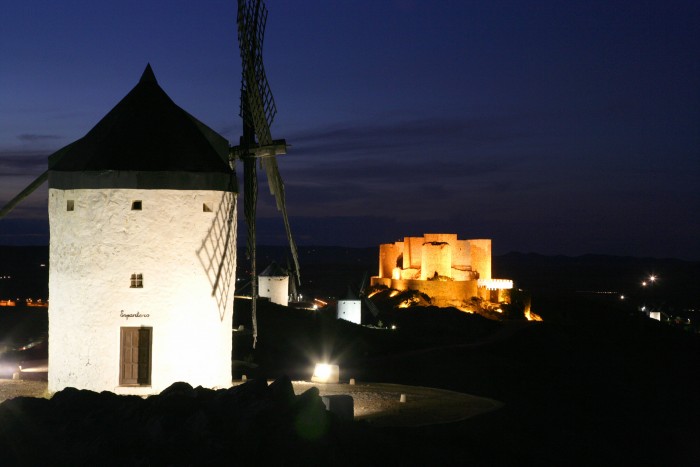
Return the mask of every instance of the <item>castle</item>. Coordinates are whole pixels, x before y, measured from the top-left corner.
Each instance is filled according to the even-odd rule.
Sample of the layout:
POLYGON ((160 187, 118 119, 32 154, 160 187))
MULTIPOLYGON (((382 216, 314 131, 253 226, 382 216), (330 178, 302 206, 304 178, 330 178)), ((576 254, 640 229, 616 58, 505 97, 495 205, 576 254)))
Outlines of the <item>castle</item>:
POLYGON ((510 302, 510 290, 513 286, 512 280, 492 278, 491 239, 477 239, 461 240, 457 238, 457 234, 426 234, 422 237, 406 237, 401 241, 380 245, 379 260, 379 275, 371 278, 371 286, 382 285, 399 291, 414 290, 428 295, 433 305, 444 307, 451 306, 460 307, 469 302, 475 297, 494 304, 510 302))

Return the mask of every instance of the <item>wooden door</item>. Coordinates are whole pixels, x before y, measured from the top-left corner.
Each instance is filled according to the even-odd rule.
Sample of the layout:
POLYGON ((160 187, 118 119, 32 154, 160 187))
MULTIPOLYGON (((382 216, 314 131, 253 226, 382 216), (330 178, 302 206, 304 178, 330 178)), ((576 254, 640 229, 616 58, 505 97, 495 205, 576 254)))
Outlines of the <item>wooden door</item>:
POLYGON ((151 367, 151 340, 152 328, 142 327, 121 327, 120 375, 119 382, 120 385, 150 385, 151 367))

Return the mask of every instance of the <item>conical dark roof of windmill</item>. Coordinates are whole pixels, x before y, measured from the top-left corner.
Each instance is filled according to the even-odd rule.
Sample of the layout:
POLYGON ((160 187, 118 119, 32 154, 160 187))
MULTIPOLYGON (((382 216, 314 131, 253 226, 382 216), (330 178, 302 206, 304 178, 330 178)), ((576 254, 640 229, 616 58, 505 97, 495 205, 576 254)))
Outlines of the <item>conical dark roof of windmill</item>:
POLYGON ((260 276, 265 277, 284 277, 289 276, 289 273, 281 267, 274 261, 258 275, 260 276))
POLYGON ((359 300, 359 295, 357 294, 352 286, 348 285, 348 291, 345 300, 359 300))
POLYGON ((232 171, 228 163, 228 144, 227 140, 200 122, 174 103, 158 84, 149 63, 137 85, 82 138, 58 151, 49 158, 49 171, 79 171, 200 172, 230 174, 232 171))

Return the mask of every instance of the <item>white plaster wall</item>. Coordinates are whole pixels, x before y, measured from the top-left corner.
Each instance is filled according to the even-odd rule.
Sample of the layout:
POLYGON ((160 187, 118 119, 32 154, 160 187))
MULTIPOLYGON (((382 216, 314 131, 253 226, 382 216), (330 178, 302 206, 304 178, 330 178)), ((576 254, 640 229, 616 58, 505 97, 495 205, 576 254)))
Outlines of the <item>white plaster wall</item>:
POLYGON ((288 306, 289 296, 289 276, 258 276, 258 293, 260 297, 269 298, 271 302, 284 306, 288 306))
POLYGON ((339 300, 338 303, 337 314, 337 318, 346 320, 352 322, 356 324, 361 324, 361 300, 339 300))
POLYGON ((54 392, 69 386, 97 391, 106 390, 121 393, 157 393, 176 381, 186 381, 194 386, 229 387, 231 379, 231 331, 235 269, 235 194, 220 191, 142 190, 136 189, 68 190, 49 189, 50 244, 49 313, 49 391, 54 392), (152 358, 151 387, 119 387, 120 331, 121 326, 152 327, 152 358), (130 276, 135 273, 143 274, 143 288, 130 288, 130 276), (143 205, 142 211, 131 211, 131 202, 140 199, 143 205), (67 200, 74 200, 74 211, 66 211, 67 200), (213 212, 203 212, 204 202, 211 204, 213 212), (230 211, 234 212, 231 224, 227 222, 230 211), (138 313, 140 317, 123 316, 138 313))

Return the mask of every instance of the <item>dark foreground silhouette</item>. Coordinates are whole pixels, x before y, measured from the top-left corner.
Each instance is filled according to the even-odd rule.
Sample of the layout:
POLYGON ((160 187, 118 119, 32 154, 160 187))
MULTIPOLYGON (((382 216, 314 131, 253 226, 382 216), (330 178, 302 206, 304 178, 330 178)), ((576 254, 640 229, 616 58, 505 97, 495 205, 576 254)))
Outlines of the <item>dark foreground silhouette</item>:
POLYGON ((355 450, 356 442, 366 445, 368 432, 362 430, 363 424, 342 421, 326 410, 315 387, 296 397, 289 378, 280 378, 268 386, 264 380, 254 380, 228 389, 216 390, 193 388, 187 383, 175 383, 158 395, 145 398, 68 388, 55 394, 51 399, 19 397, 0 404, 0 464, 5 465, 325 465, 342 465, 351 460, 361 461, 363 455, 355 450))

